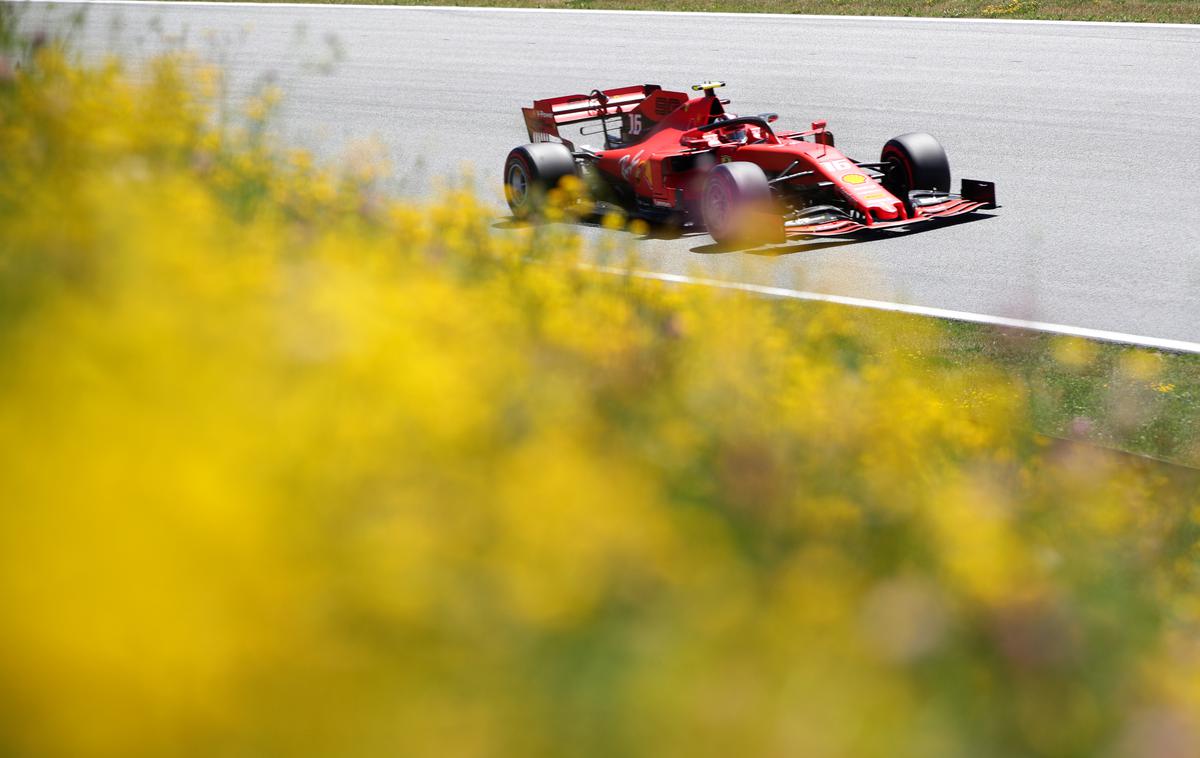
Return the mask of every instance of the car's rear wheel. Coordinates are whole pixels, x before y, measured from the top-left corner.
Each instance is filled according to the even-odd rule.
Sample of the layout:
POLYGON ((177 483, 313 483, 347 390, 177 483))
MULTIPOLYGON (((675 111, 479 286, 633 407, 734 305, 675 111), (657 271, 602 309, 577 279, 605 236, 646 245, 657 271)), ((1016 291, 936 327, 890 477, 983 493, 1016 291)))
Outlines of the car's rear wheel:
POLYGON ((504 168, 504 180, 505 196, 514 215, 519 218, 532 218, 540 216, 545 209, 550 194, 567 176, 577 176, 577 167, 573 156, 566 146, 556 143, 535 143, 514 148, 507 157, 504 168))
POLYGON ((885 188, 907 204, 909 192, 913 190, 931 190, 950 192, 951 176, 948 158, 944 149, 934 137, 926 133, 908 133, 889 140, 881 152, 881 162, 887 165, 883 182, 885 188))
POLYGON ((770 236, 763 228, 764 217, 771 211, 771 197, 770 186, 765 174, 758 165, 748 162, 732 162, 721 164, 713 168, 707 176, 701 202, 701 215, 708 232, 720 244, 752 244, 766 241, 770 236))

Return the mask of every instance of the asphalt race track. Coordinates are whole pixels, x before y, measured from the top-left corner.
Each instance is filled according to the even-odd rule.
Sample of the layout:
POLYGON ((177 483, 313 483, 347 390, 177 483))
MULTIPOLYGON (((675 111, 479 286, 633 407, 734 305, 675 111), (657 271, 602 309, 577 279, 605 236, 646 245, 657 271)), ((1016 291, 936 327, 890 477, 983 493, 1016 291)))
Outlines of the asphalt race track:
MULTIPOLYGON (((945 144, 956 176, 995 180, 1002 209, 980 220, 860 241, 819 239, 755 252, 719 252, 705 235, 635 240, 644 268, 1189 341, 1200 340, 1200 26, 1188 26, 531 11, 275 5, 91 4, 75 37, 87 56, 116 50, 136 58, 179 44, 224 61, 242 92, 272 74, 288 94, 281 122, 291 136, 338 151, 348 140, 376 135, 390 149, 405 192, 424 193, 441 177, 473 164, 479 184, 500 203, 499 174, 507 150, 526 140, 518 108, 535 98, 650 81, 677 89, 708 78, 724 78, 734 113, 779 112, 781 126, 801 126, 826 117, 841 149, 862 160, 874 160, 887 138, 908 131, 930 131, 945 144), (331 39, 344 57, 326 71, 331 39)), ((65 29, 80 4, 38 4, 24 8, 25 25, 65 29)))

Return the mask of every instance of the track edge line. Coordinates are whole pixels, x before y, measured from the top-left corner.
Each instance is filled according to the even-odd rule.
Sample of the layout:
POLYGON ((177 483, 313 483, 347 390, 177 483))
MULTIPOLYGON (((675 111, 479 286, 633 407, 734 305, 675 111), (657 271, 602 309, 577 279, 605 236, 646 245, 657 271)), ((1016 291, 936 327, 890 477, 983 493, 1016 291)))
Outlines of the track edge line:
POLYGON ((931 16, 896 16, 766 13, 746 12, 639 10, 576 8, 548 8, 454 5, 361 4, 325 2, 257 2, 242 0, 227 2, 215 0, 1 0, 14 4, 127 5, 199 6, 302 8, 307 7, 415 11, 489 12, 627 15, 631 14, 728 18, 733 17, 851 21, 868 21, 995 24, 1000 25, 1058 25, 1063 26, 1192 29, 1200 28, 1200 24, 1149 22, 1110 21, 1092 21, 1061 19, 994 19, 974 17, 955 18, 931 16))
POLYGON ((826 303, 873 310, 949 320, 1083 338, 1099 341, 1148 348, 1177 353, 1200 354, 1200 343, 1187 341, 1128 334, 1119 332, 931 307, 814 292, 769 286, 610 266, 580 263, 579 268, 605 274, 625 276, 649 280, 738 291, 774 298, 826 303))

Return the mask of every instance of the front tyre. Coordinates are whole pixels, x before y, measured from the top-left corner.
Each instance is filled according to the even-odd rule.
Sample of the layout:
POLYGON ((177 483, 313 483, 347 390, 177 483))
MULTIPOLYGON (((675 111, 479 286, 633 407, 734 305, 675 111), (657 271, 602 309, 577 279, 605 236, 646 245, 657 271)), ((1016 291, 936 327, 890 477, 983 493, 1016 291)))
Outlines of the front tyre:
POLYGON ((731 162, 717 165, 707 175, 701 202, 701 216, 710 235, 720 244, 751 244, 768 240, 772 235, 764 228, 764 222, 771 209, 771 191, 766 175, 758 165, 748 162, 731 162))
POLYGON ((566 146, 556 143, 534 143, 514 148, 509 154, 504 165, 504 186, 506 198, 512 212, 518 218, 536 218, 542 214, 547 204, 550 192, 556 188, 565 177, 577 175, 577 167, 573 156, 566 146))
POLYGON ((926 133, 908 133, 889 140, 881 152, 881 162, 887 164, 883 184, 887 190, 908 204, 908 193, 913 190, 932 190, 949 193, 951 184, 951 177, 948 158, 944 149, 934 137, 926 133))

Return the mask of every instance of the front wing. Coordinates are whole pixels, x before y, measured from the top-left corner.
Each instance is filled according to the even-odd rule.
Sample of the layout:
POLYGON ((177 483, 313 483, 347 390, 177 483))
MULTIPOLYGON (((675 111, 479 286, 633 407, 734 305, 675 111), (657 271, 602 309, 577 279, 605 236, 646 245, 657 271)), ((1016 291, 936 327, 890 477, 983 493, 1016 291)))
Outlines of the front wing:
POLYGON ((997 208, 994 183, 975 180, 963 179, 961 194, 938 193, 923 191, 910 192, 910 204, 917 213, 913 218, 864 224, 844 214, 831 218, 829 213, 815 219, 808 215, 783 223, 786 236, 837 236, 849 234, 863 230, 905 226, 932 220, 967 214, 982 209, 992 209, 997 208))

